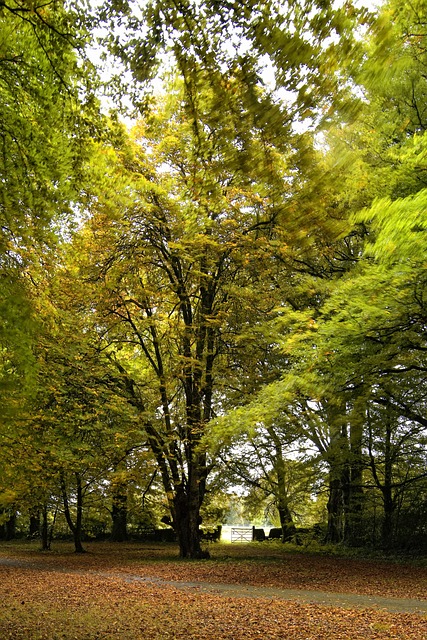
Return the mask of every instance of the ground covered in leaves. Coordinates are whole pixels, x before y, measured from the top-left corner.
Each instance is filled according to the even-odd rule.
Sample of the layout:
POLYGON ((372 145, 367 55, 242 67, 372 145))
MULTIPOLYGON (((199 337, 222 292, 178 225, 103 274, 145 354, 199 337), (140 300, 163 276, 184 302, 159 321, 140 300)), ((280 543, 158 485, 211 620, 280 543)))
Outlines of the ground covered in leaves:
POLYGON ((410 564, 291 552, 282 545, 263 544, 243 545, 211 545, 211 560, 196 562, 178 560, 176 547, 158 545, 93 543, 87 546, 88 554, 74 554, 70 545, 56 543, 51 553, 39 553, 37 545, 2 543, 0 547, 0 639, 53 640, 77 638, 81 640, 135 639, 165 640, 170 639, 209 640, 357 640, 361 639, 402 640, 427 640, 427 619, 425 615, 413 613, 393 613, 372 607, 372 596, 427 600, 427 567, 410 564), (284 589, 298 589, 345 594, 367 595, 367 607, 342 608, 268 597, 248 597, 177 587, 177 582, 227 584, 284 589))

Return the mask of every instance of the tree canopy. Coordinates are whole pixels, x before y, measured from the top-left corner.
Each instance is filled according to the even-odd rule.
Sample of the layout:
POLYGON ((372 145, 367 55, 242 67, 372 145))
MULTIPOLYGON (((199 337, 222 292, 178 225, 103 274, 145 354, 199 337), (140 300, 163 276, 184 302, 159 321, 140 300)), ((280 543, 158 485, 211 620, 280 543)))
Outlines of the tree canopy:
POLYGON ((358 545, 422 545, 427 519, 425 357, 426 213, 425 8, 422 3, 389 1, 375 11, 322 1, 286 2, 110 2, 102 4, 13 2, 0 4, 1 201, 0 206, 0 358, 1 444, 0 517, 4 523, 43 516, 43 545, 58 513, 73 535, 77 551, 83 551, 81 536, 91 519, 124 540, 135 504, 143 527, 171 524, 183 557, 204 558, 200 532, 202 514, 239 484, 245 492, 249 515, 281 527, 283 541, 295 538, 299 526, 315 525, 323 540, 358 545), (108 67, 102 72, 92 64, 94 42, 108 67))

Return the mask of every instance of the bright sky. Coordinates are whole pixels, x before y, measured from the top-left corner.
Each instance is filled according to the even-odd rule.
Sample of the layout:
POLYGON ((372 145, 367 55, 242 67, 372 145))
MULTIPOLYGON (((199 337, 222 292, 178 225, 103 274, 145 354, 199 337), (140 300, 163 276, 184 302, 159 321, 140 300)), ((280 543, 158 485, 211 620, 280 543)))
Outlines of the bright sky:
MULTIPOLYGON (((119 62, 110 58, 107 62, 101 61, 101 51, 99 46, 95 46, 89 49, 88 54, 93 63, 100 69, 101 79, 108 84, 109 79, 116 74, 127 77, 130 82, 132 80, 131 73, 124 71, 119 62)), ((275 88, 274 68, 269 64, 268 57, 265 55, 265 63, 262 78, 266 85, 270 90, 275 88)), ((383 0, 353 0, 355 5, 359 7, 365 7, 371 10, 377 9, 383 2, 383 0)), ((293 94, 282 87, 277 93, 278 99, 285 103, 293 100, 293 94)), ((110 98, 104 97, 103 101, 105 109, 108 110, 116 106, 110 98)), ((239 53, 243 53, 251 48, 249 43, 239 41, 239 53)), ((161 78, 153 82, 153 87, 154 91, 161 92, 163 85, 161 78)), ((228 48, 232 54, 237 44, 237 38, 235 42, 229 41, 228 48)), ((103 0, 92 0, 91 4, 95 8, 103 5, 103 0)), ((130 127, 134 124, 134 121, 128 117, 122 117, 123 121, 130 127)), ((106 34, 102 29, 95 33, 95 37, 101 37, 106 34)), ((336 4, 342 4, 342 0, 339 0, 336 4)), ((131 108, 130 100, 128 107, 131 108)))

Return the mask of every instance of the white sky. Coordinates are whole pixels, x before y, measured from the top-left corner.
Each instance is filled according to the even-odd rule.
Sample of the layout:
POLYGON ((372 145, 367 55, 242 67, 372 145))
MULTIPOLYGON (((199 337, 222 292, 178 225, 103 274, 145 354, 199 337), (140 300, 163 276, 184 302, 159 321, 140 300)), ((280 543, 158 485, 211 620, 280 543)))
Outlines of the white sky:
MULTIPOLYGON (((127 77, 130 82, 132 81, 131 72, 126 72, 117 60, 110 58, 105 62, 101 60, 101 50, 99 46, 94 46, 88 49, 88 55, 91 60, 98 68, 102 81, 108 83, 109 79, 116 74, 127 77)), ((262 78, 265 83, 267 88, 271 90, 275 88, 275 79, 274 68, 268 64, 268 58, 266 55, 264 62, 261 58, 261 63, 265 62, 262 78)), ((365 7, 371 10, 378 8, 383 2, 383 0, 353 0, 356 7, 365 7)), ((283 87, 277 91, 277 98, 284 103, 292 101, 294 95, 283 87)), ((118 107, 113 102, 111 98, 103 97, 103 104, 106 111, 118 107)), ((152 83, 153 91, 161 92, 163 84, 160 78, 152 83)), ((250 49, 250 43, 239 42, 239 53, 244 53, 250 49)), ((130 127, 134 125, 135 121, 126 116, 121 116, 126 125, 130 127)), ((95 8, 103 5, 103 0, 92 0, 91 5, 95 8)), ((230 41, 228 47, 231 54, 235 49, 237 42, 234 43, 230 41)), ((101 37, 105 35, 105 31, 99 30, 95 33, 95 37, 101 37)), ((342 4, 342 0, 338 0, 337 5, 342 4)), ((301 129, 301 125, 297 124, 297 128, 301 129)), ((132 106, 129 100, 128 107, 132 106)), ((137 12, 137 3, 135 3, 136 10, 137 12)))

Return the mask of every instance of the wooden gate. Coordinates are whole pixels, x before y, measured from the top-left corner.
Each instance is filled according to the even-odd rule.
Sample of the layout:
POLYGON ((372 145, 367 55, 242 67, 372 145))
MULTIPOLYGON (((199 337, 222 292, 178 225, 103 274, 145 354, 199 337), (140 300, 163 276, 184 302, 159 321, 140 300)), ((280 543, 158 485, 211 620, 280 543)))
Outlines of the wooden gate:
POLYGON ((252 542, 254 533, 254 527, 231 527, 231 542, 252 542))

